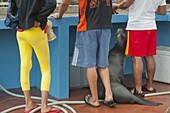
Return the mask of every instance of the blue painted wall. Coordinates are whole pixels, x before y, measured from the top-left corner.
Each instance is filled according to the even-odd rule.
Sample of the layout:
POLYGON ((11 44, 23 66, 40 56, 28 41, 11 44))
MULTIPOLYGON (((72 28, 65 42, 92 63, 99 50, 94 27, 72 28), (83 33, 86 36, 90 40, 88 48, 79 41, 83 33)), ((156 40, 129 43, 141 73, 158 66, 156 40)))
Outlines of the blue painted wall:
MULTIPOLYGON (((20 86, 19 78, 20 68, 20 60, 19 51, 16 38, 15 35, 16 35, 16 31, 15 30, 11 30, 7 29, 8 30, 2 29, 0 31, 0 84, 7 88, 19 88, 20 86)), ((35 65, 33 64, 34 66, 31 72, 31 81, 32 86, 35 86, 35 79, 33 79, 32 75, 36 75, 34 74, 33 74, 35 70, 35 65)), ((34 59, 33 62, 34 64, 34 59)))
MULTIPOLYGON (((52 78, 51 83, 50 94, 55 97, 59 99, 64 98, 68 98, 69 96, 69 59, 73 54, 74 44, 76 36, 76 26, 78 22, 78 18, 76 17, 67 17, 69 18, 64 18, 59 20, 51 19, 53 23, 53 29, 56 35, 57 35, 57 39, 52 42, 49 43, 50 47, 51 70, 51 74, 52 78)), ((20 60, 18 45, 16 40, 15 33, 17 31, 7 29, 3 24, 3 20, 0 20, 0 84, 4 86, 4 87, 8 89, 13 88, 20 88, 19 73, 20 60)), ((165 15, 167 16, 157 16, 158 35, 157 42, 158 45, 163 45, 170 46, 170 36, 169 38, 170 30, 170 14, 165 15)), ((115 40, 115 33, 117 29, 121 27, 121 28, 125 29, 127 20, 127 15, 117 15, 112 17, 112 23, 113 21, 112 37, 110 45, 110 49, 114 46, 115 40)), ((40 88, 41 74, 38 62, 36 57, 34 53, 33 56, 33 67, 31 73, 31 86, 35 86, 39 88, 40 88)), ((132 73, 132 68, 131 58, 127 57, 125 68, 125 74, 129 74, 132 73)))

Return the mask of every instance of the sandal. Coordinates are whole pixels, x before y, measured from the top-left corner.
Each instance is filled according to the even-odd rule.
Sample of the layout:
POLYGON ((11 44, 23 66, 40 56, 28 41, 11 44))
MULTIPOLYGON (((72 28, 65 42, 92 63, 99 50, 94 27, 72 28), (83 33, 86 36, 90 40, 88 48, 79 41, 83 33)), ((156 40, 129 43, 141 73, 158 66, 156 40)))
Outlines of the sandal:
POLYGON ((142 91, 152 92, 152 93, 156 92, 156 89, 154 87, 153 90, 149 90, 145 84, 143 87, 142 85, 142 91))
POLYGON ((24 113, 29 113, 38 107, 40 106, 37 105, 36 107, 31 109, 32 110, 24 110, 24 113))
POLYGON ((54 107, 50 107, 50 110, 46 113, 58 113, 62 110, 58 109, 53 110, 54 107))
POLYGON ((103 104, 110 107, 113 107, 117 104, 113 101, 109 101, 111 102, 105 100, 104 99, 103 104))
POLYGON ((99 105, 94 105, 90 103, 90 98, 93 96, 90 95, 88 95, 84 97, 84 99, 85 103, 89 105, 89 106, 96 107, 94 108, 101 106, 99 105))
MULTIPOLYGON (((138 91, 138 89, 137 91, 135 87, 134 90, 133 94, 138 97, 140 98, 144 98, 145 96, 145 94, 141 92, 140 94, 138 91)), ((132 91, 131 90, 131 92, 132 92, 132 91)))

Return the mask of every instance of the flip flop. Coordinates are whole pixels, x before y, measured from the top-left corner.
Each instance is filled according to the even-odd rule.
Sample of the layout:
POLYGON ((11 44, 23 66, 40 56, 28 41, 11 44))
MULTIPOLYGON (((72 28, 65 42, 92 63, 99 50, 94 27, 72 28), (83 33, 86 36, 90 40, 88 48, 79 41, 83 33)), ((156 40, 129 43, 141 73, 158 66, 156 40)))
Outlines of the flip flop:
POLYGON ((105 100, 104 99, 103 104, 110 107, 113 107, 117 104, 113 101, 109 101, 111 102, 105 100))
POLYGON ((50 110, 46 113, 58 113, 62 110, 59 109, 55 110, 51 110, 55 107, 50 107, 50 110))
POLYGON ((97 105, 97 106, 90 103, 90 98, 93 96, 89 95, 88 94, 87 99, 85 95, 84 100, 87 105, 88 103, 88 105, 96 108, 100 106, 101 105, 97 105))
POLYGON ((139 93, 138 89, 137 91, 136 88, 134 88, 134 92, 132 93, 133 88, 131 91, 131 93, 140 98, 144 98, 145 96, 146 95, 142 92, 139 93))
POLYGON ((24 113, 30 113, 30 112, 38 107, 38 104, 36 107, 30 110, 24 110, 24 113))
POLYGON ((142 91, 152 92, 152 93, 156 92, 156 91, 155 87, 153 90, 148 90, 145 84, 143 87, 142 85, 142 91))
POLYGON ((59 109, 55 110, 51 110, 55 107, 50 107, 50 110, 46 113, 58 113, 62 110, 59 109))

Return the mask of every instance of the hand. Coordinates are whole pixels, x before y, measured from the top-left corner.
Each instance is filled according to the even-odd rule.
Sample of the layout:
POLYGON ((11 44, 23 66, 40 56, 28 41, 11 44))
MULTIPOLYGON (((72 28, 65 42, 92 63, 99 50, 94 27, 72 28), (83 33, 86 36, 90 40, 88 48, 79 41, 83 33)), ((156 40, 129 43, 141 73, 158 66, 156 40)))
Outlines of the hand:
POLYGON ((61 19, 63 17, 58 15, 60 14, 56 13, 54 13, 49 16, 57 19, 61 19))
POLYGON ((34 27, 40 27, 40 22, 34 21, 34 27))
POLYGON ((90 4, 90 8, 97 8, 98 7, 100 2, 98 1, 100 0, 91 0, 90 4))
POLYGON ((117 14, 116 10, 118 9, 118 4, 112 4, 112 14, 117 14))

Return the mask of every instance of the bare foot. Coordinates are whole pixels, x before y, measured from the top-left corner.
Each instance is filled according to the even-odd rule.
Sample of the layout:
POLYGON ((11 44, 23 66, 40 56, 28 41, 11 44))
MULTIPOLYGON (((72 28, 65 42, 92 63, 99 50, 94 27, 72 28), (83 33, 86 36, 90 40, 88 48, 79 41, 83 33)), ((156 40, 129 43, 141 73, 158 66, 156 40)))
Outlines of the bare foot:
POLYGON ((31 110, 37 107, 38 105, 37 104, 32 102, 33 103, 31 103, 27 105, 26 105, 25 109, 26 111, 31 110))
POLYGON ((87 95, 85 98, 85 102, 89 105, 93 106, 94 107, 99 107, 100 105, 99 101, 98 100, 98 99, 91 98, 93 97, 91 95, 87 95))
POLYGON ((151 91, 155 89, 151 86, 147 85, 146 85, 146 88, 151 91))
POLYGON ((154 88, 152 87, 154 86, 144 85, 142 88, 143 91, 152 92, 156 92, 156 89, 154 88))
POLYGON ((106 94, 105 99, 105 101, 109 102, 113 101, 113 97, 112 93, 106 93, 105 96, 106 94))

